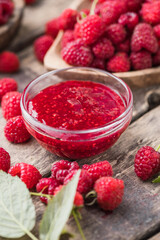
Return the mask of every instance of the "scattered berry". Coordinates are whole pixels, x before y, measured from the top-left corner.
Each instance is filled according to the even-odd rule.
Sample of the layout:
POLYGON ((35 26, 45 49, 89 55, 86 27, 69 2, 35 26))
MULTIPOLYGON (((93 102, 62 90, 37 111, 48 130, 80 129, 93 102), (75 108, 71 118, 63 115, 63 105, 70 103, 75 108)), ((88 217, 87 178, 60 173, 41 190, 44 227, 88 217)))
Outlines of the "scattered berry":
POLYGON ((12 78, 4 78, 0 79, 0 102, 2 98, 7 92, 16 91, 17 89, 17 82, 12 78))
POLYGON ((65 178, 70 172, 74 170, 78 170, 79 168, 79 166, 77 162, 76 161, 72 162, 70 162, 66 160, 61 160, 53 164, 51 171, 52 173, 52 177, 56 179, 62 184, 64 183, 64 180, 65 178))
POLYGON ((124 193, 124 183, 123 181, 119 179, 115 179, 111 177, 102 177, 97 180, 94 186, 94 190, 96 191, 97 195, 97 201, 101 208, 106 211, 112 211, 119 206, 122 201, 122 200, 124 193))
POLYGON ((20 178, 26 185, 28 189, 30 189, 34 187, 42 177, 40 173, 37 169, 37 168, 32 165, 25 163, 21 162, 23 163, 18 163, 11 167, 8 172, 10 174, 13 176, 17 176, 20 177, 20 178))
POLYGON ((160 153, 156 151, 151 147, 149 146, 145 146, 141 148, 140 148, 137 153, 135 157, 135 159, 134 166, 136 175, 143 180, 146 180, 152 177, 157 173, 160 171, 160 153))
POLYGON ((112 42, 106 38, 101 38, 93 45, 92 50, 94 54, 97 58, 103 59, 107 59, 111 58, 114 54, 114 49, 115 51, 113 44, 112 46, 112 42))
POLYGON ((5 51, 1 53, 0 56, 0 72, 7 73, 12 73, 18 71, 19 67, 19 60, 16 54, 13 53, 8 51, 5 51))
POLYGON ((53 39, 56 38, 57 35, 59 31, 59 18, 55 18, 51 20, 46 23, 45 28, 45 33, 46 35, 50 35, 53 39))
POLYGON ((4 134, 8 141, 15 143, 22 143, 27 141, 30 137, 30 135, 25 126, 22 116, 17 116, 8 120, 4 129, 4 134))
MULTIPOLYGON (((89 173, 87 173, 89 172, 85 170, 81 170, 81 173, 79 179, 77 190, 79 193, 84 194, 88 193, 91 190, 92 186, 92 180, 89 173)), ((68 174, 64 180, 64 185, 68 183, 76 173, 77 171, 78 170, 74 170, 72 171, 68 174)))
POLYGON ((130 70, 130 61, 126 53, 120 52, 118 53, 117 53, 108 61, 107 66, 107 70, 111 72, 126 72, 130 70))
POLYGON ((53 42, 53 38, 50 36, 45 35, 43 36, 42 36, 37 39, 36 40, 34 43, 34 51, 36 56, 39 61, 43 62, 44 57, 46 53, 52 44, 53 42))
POLYGON ((2 148, 0 148, 0 170, 2 170, 6 172, 8 172, 8 171, 10 167, 10 157, 9 153, 2 148))
POLYGON ((109 39, 116 45, 124 41, 127 35, 125 28, 120 24, 116 23, 115 24, 111 24, 107 29, 106 32, 109 39))
POLYGON ((74 28, 74 26, 77 21, 78 12, 76 10, 70 9, 65 9, 64 11, 59 18, 59 28, 63 30, 72 29, 74 28))
POLYGON ((22 94, 18 92, 14 91, 12 92, 7 92, 2 98, 1 107, 2 105, 2 113, 5 119, 7 119, 7 120, 11 118, 16 116, 21 115, 20 102, 21 96, 22 94))
POLYGON ((149 68, 153 67, 152 66, 152 58, 150 53, 144 50, 141 51, 136 53, 137 52, 132 52, 130 58, 132 66, 134 70, 139 70, 149 68))
POLYGON ((63 35, 61 42, 61 46, 62 50, 65 46, 67 46, 68 43, 74 41, 75 40, 74 35, 74 31, 72 30, 66 30, 63 35))
POLYGON ((123 26, 128 28, 129 30, 133 30, 136 25, 138 24, 139 20, 138 14, 133 12, 129 12, 122 14, 118 20, 118 23, 123 25, 123 26))
POLYGON ((14 5, 12 1, 10 0, 4 0, 6 1, 1 1, 0 4, 0 25, 2 25, 6 23, 7 23, 7 22, 12 14, 13 13, 14 5))
POLYGON ((151 24, 159 24, 160 22, 160 0, 155 0, 157 1, 147 2, 142 5, 141 14, 144 21, 151 24))

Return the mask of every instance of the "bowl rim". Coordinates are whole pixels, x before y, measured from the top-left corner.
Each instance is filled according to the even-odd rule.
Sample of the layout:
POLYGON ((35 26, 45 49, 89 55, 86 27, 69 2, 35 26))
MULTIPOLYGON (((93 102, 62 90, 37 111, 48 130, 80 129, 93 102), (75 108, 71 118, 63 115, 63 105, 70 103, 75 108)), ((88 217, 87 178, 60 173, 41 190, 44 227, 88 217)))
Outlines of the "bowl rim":
MULTIPOLYGON (((117 127, 120 123, 120 126, 124 119, 125 120, 132 109, 133 105, 133 95, 131 90, 127 84, 121 79, 114 75, 106 71, 99 69, 87 67, 67 67, 69 68, 64 68, 50 71, 43 74, 37 77, 30 82, 25 88, 22 94, 20 102, 21 112, 22 110, 22 115, 25 121, 26 121, 30 124, 32 124, 33 128, 36 127, 40 130, 47 130, 47 132, 46 133, 51 131, 68 134, 78 134, 95 133, 101 131, 105 131, 109 130, 109 132, 107 133, 113 132, 113 128, 117 127), (59 72, 66 71, 74 70, 75 69, 91 70, 94 72, 100 72, 111 77, 112 78, 116 79, 126 90, 128 95, 128 100, 125 111, 122 114, 112 121, 100 127, 83 130, 68 130, 55 128, 44 124, 40 122, 34 118, 28 113, 26 103, 25 105, 25 100, 28 92, 36 83, 49 76, 49 75, 53 75, 59 72)), ((98 84, 98 81, 94 81, 97 82, 98 84)))

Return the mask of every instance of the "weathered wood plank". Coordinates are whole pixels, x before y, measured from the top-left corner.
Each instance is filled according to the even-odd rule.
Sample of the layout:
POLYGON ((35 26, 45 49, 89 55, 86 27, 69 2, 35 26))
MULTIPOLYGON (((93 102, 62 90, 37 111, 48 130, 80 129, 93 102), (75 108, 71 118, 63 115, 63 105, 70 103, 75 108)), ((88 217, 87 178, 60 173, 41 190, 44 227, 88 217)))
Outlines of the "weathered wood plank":
POLYGON ((160 233, 157 234, 153 237, 149 238, 149 240, 159 240, 160 238, 160 233))

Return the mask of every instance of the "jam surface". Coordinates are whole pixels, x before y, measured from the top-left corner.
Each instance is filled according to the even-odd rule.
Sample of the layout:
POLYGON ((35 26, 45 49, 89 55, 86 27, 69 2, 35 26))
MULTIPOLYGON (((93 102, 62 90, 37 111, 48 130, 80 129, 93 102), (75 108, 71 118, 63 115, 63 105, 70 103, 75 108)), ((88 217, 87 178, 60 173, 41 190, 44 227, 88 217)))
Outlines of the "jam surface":
POLYGON ((34 97, 28 104, 28 111, 30 115, 42 123, 46 125, 51 126, 55 128, 70 130, 84 130, 91 129, 104 126, 106 124, 112 121, 122 114, 125 110, 125 106, 122 100, 118 94, 111 89, 106 86, 102 84, 89 81, 79 81, 72 80, 63 82, 49 87, 43 90, 34 97))

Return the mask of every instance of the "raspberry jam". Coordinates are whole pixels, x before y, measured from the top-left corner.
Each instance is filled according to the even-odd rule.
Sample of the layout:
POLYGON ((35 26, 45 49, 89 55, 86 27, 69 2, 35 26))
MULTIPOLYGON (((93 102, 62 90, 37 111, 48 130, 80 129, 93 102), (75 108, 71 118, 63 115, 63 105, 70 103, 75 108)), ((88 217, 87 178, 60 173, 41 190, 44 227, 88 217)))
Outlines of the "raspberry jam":
POLYGON ((53 127, 42 131, 36 130, 26 123, 28 130, 38 141, 43 147, 59 156, 66 157, 73 159, 78 159, 92 156, 102 152, 107 149, 115 143, 121 134, 126 128, 130 121, 130 119, 122 126, 115 131, 112 131, 112 126, 110 129, 110 134, 108 135, 104 127, 119 117, 126 109, 125 103, 117 93, 110 88, 102 84, 89 81, 82 81, 70 80, 68 81, 62 82, 43 89, 38 94, 28 101, 27 107, 28 112, 33 118, 47 126, 53 127))

